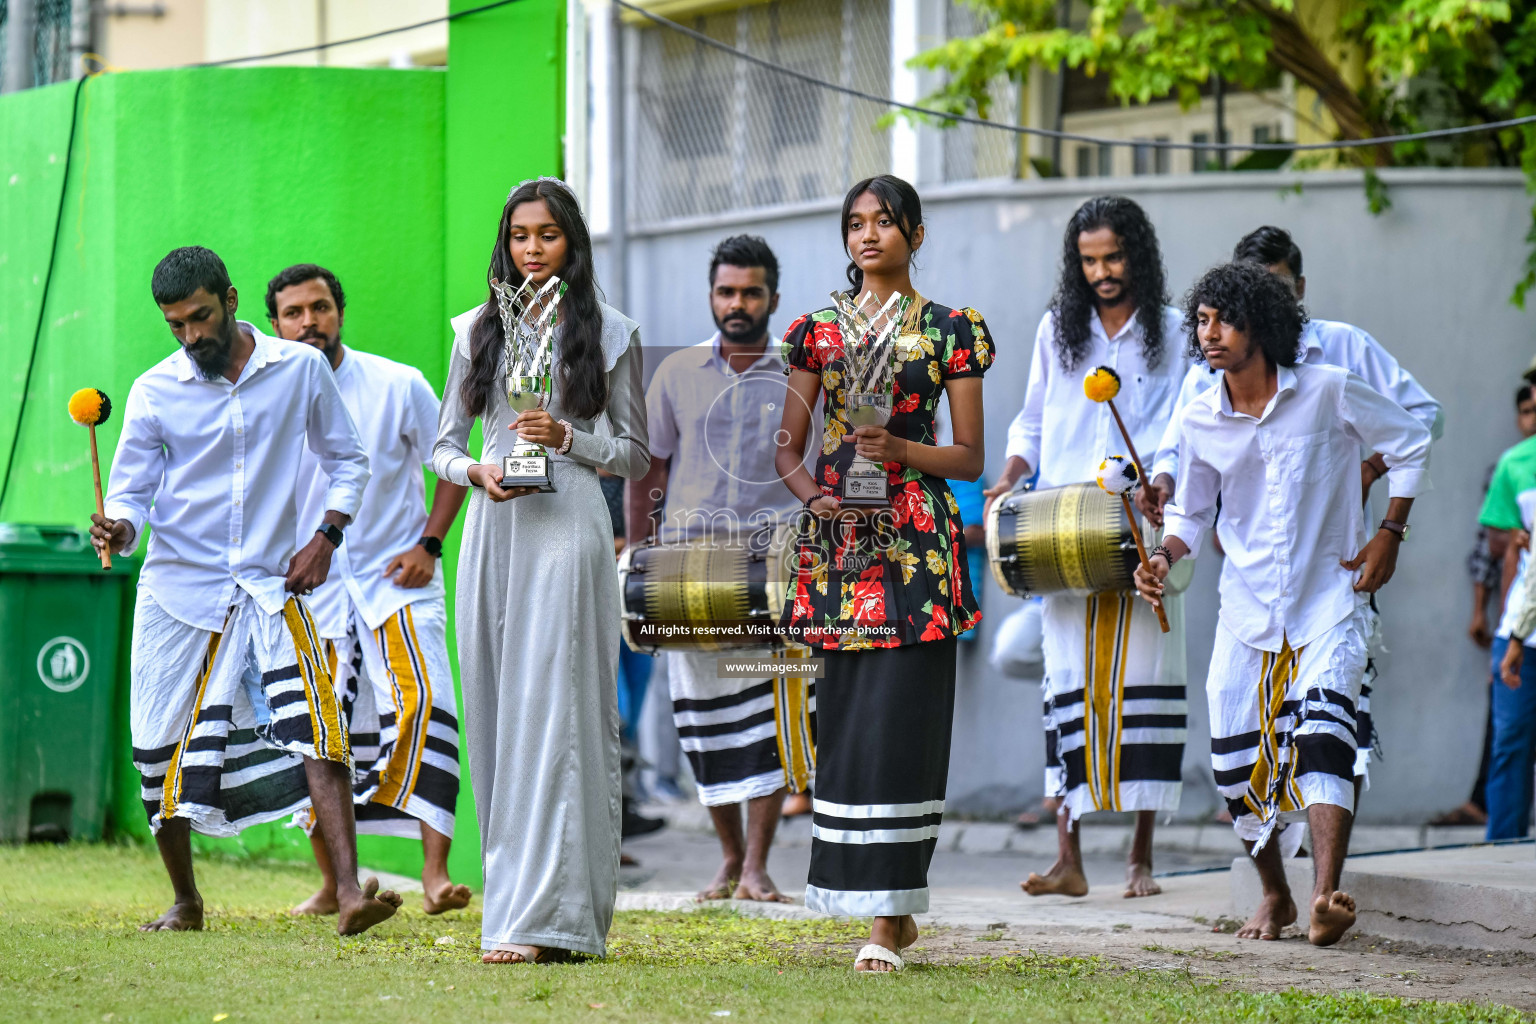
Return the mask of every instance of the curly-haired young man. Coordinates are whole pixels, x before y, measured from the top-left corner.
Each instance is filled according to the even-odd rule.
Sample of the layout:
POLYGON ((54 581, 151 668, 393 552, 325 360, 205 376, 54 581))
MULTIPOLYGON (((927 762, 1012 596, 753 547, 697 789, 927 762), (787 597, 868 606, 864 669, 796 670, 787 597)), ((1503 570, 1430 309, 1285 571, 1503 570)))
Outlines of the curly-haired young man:
MULTIPOLYGON (((1125 395, 1118 407, 1138 452, 1154 451, 1171 416, 1190 358, 1176 342, 1182 314, 1166 305, 1165 273, 1155 233, 1144 211, 1128 197, 1099 195, 1079 207, 1066 226, 1060 279, 1051 305, 1038 326, 1025 404, 1009 428, 1006 466, 997 484, 985 492, 990 503, 1038 470, 1038 489, 1090 482, 1105 456, 1127 454, 1108 405, 1087 399, 1082 384, 1083 374, 1102 364, 1117 372, 1125 395)), ((1152 877, 1152 838, 1156 813, 1179 808, 1186 715, 1183 645, 1166 643, 1154 614, 1128 591, 1086 597, 1052 593, 1044 599, 1046 797, 1059 798, 1057 863, 1044 875, 1032 873, 1022 886, 1030 895, 1084 895, 1088 892, 1075 824, 1080 815, 1095 811, 1136 811, 1137 823, 1128 863, 1126 897, 1152 896, 1161 890, 1152 877)), ((1167 607, 1175 630, 1183 629, 1176 598, 1167 607)))
POLYGON ((1186 296, 1184 325, 1191 353, 1218 372, 1217 383, 1180 412, 1178 490, 1166 509, 1166 538, 1136 575, 1137 588, 1148 602, 1160 601, 1170 565, 1198 551, 1201 534, 1215 522, 1218 495, 1224 512, 1216 525, 1228 562, 1207 686, 1216 782, 1232 810, 1235 829, 1254 858, 1264 891, 1260 906, 1238 936, 1273 939, 1297 917, 1276 835, 1293 821, 1306 820, 1312 832, 1315 877, 1308 936, 1315 945, 1335 944, 1355 921, 1355 901, 1338 888, 1353 816, 1358 701, 1367 651, 1368 597, 1392 577, 1413 498, 1426 488, 1430 431, 1408 412, 1344 368, 1297 364, 1305 317, 1292 291, 1258 264, 1240 261, 1207 272, 1186 296), (1367 541, 1359 474, 1349 472, 1363 446, 1384 459, 1390 497, 1387 518, 1367 541))
MULTIPOLYGON (((1372 388, 1408 411, 1439 440, 1444 426, 1441 404, 1367 331, 1346 322, 1308 318, 1302 330, 1296 362, 1341 367, 1362 378, 1372 388)), ((1287 230, 1267 224, 1248 233, 1235 245, 1232 260, 1257 263, 1282 282, 1298 301, 1305 301, 1307 280, 1303 273, 1302 251, 1287 230)), ((1170 421, 1156 456, 1148 467, 1151 483, 1137 492, 1137 506, 1156 525, 1162 525, 1162 505, 1173 496, 1178 462, 1176 419, 1170 421)), ((1367 779, 1376 732, 1370 708, 1374 665, 1368 658, 1357 717, 1360 730, 1355 770, 1357 799, 1367 779)), ((1199 394, 1213 386, 1216 374, 1207 366, 1198 363, 1190 368, 1181 386, 1177 407, 1182 408, 1199 394)), ((1378 453, 1363 452, 1357 466, 1366 500, 1373 485, 1385 475, 1386 467, 1378 453)), ((1380 628, 1372 630, 1373 650, 1384 650, 1380 628)))

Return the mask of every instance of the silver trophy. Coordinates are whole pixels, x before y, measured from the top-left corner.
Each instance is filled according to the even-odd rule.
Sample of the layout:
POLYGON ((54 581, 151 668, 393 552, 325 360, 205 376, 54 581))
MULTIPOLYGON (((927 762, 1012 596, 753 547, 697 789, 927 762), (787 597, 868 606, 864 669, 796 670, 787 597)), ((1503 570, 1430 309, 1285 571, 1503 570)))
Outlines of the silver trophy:
MULTIPOLYGON (((505 380, 509 407, 515 414, 548 407, 551 393, 552 339, 558 321, 557 308, 567 286, 553 276, 540 287, 527 279, 517 288, 493 279, 491 285, 496 296, 505 338, 505 380)), ((539 443, 517 439, 511 452, 503 458, 502 488, 535 487, 542 492, 553 492, 547 452, 539 443)))
MULTIPOLYGON (((882 305, 872 291, 854 299, 850 293, 832 293, 845 353, 845 412, 851 427, 887 425, 893 412, 894 354, 902 322, 912 298, 894 292, 882 305)), ((841 505, 858 508, 877 508, 889 506, 890 496, 887 472, 883 466, 857 455, 842 479, 841 505)))

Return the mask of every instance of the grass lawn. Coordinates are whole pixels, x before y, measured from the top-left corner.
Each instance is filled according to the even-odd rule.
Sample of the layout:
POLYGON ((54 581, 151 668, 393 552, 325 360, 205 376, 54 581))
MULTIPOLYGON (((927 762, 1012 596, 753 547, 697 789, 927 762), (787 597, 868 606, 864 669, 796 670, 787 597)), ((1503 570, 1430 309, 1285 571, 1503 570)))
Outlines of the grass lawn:
POLYGON ((915 964, 900 976, 856 976, 849 960, 866 933, 860 922, 761 920, 718 910, 688 914, 624 913, 614 921, 608 959, 551 966, 482 966, 479 961, 479 914, 473 910, 428 919, 414 897, 397 917, 360 938, 338 939, 332 920, 291 919, 285 909, 313 890, 314 876, 301 868, 205 857, 198 865, 209 925, 204 933, 140 934, 135 927, 163 910, 169 891, 153 851, 113 846, 0 847, 0 1020, 109 1022, 394 1021, 933 1021, 1382 1021, 1441 1022, 1526 1020, 1508 1009, 1363 996, 1242 993, 1167 971, 1122 971, 1085 959, 1046 958, 1019 951, 942 966, 915 964))

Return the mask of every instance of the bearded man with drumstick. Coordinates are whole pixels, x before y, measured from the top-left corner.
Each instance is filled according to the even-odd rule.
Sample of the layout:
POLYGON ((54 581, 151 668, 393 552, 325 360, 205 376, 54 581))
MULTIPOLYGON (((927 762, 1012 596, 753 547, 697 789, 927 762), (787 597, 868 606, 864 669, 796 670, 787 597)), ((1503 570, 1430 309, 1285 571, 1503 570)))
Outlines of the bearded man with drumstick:
MULTIPOLYGON (((661 361, 646 393, 651 470, 626 486, 626 534, 630 546, 647 542, 657 501, 666 499, 657 539, 663 543, 740 544, 756 529, 787 520, 799 503, 783 486, 775 469, 776 437, 788 392, 780 344, 767 327, 778 302, 778 261, 765 240, 740 234, 721 241, 712 254, 709 274, 711 311, 718 331, 706 341, 674 352, 661 361)), ((767 857, 779 823, 787 776, 805 779, 811 758, 797 730, 779 728, 788 698, 785 677, 719 677, 717 650, 681 648, 664 654, 675 723, 697 785, 699 800, 708 808, 722 849, 722 864, 698 900, 740 899, 787 903, 767 873, 767 857)), ((730 651, 733 657, 770 660, 774 652, 766 646, 730 651)))
POLYGON ((222 259, 204 247, 173 249, 154 270, 150 289, 179 347, 135 380, 127 399, 103 514, 93 514, 92 543, 112 553, 132 552, 152 525, 135 607, 131 648, 130 721, 134 763, 142 777, 142 798, 174 892, 174 904, 143 931, 201 930, 204 907, 194 879, 190 831, 225 837, 313 806, 337 880, 338 933, 356 934, 393 915, 402 901, 372 880, 358 886, 349 736, 305 596, 324 581, 369 479, 368 459, 329 368, 315 348, 262 335, 252 324, 235 320, 238 298, 222 259), (305 544, 296 544, 298 473, 306 447, 317 459, 330 482, 305 544))
MULTIPOLYGON (((1131 454, 1115 418, 1115 408, 1136 451, 1153 452, 1175 410, 1178 387, 1190 363, 1179 338, 1180 312, 1166 305, 1165 273, 1155 233, 1142 208, 1123 196, 1099 196, 1076 210, 1065 231, 1061 276, 1053 299, 1037 330, 1025 403, 1008 430, 1007 464, 997 484, 987 490, 988 506, 1038 469, 1037 489, 1091 482, 1105 457, 1131 454), (1118 405, 1091 400, 1084 392, 1083 376, 1102 365, 1121 380, 1118 405)), ((1081 815, 1095 811, 1137 811, 1135 834, 1128 861, 1126 897, 1152 896, 1161 890, 1152 877, 1152 840, 1156 813, 1178 810, 1186 720, 1182 622, 1177 599, 1165 602, 1173 625, 1168 642, 1152 609, 1128 590, 1081 597, 1053 593, 1044 597, 1046 797, 1058 797, 1058 860, 1044 876, 1033 872, 1021 886, 1028 895, 1088 893, 1076 824, 1081 815)))

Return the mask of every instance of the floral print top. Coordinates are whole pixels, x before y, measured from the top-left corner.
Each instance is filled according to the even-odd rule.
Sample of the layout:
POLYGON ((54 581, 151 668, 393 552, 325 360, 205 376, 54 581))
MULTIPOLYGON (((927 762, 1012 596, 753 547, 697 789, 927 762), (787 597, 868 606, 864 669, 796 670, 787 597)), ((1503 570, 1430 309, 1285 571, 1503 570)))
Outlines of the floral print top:
MULTIPOLYGON (((956 501, 944 479, 886 462, 892 507, 867 518, 822 519, 802 516, 782 625, 791 640, 822 650, 850 650, 898 646, 947 639, 971 629, 982 618, 968 576, 962 523, 956 501)), ((915 443, 934 444, 934 411, 948 379, 983 375, 993 360, 993 343, 982 316, 971 308, 955 310, 928 301, 916 317, 917 333, 904 332, 896 345, 892 416, 885 429, 915 443)), ((824 431, 814 477, 825 494, 840 498, 840 481, 856 456, 846 413, 844 348, 835 310, 830 307, 796 319, 783 337, 788 367, 818 374, 826 397, 824 431)))

